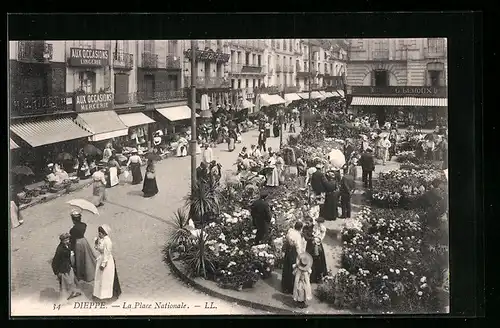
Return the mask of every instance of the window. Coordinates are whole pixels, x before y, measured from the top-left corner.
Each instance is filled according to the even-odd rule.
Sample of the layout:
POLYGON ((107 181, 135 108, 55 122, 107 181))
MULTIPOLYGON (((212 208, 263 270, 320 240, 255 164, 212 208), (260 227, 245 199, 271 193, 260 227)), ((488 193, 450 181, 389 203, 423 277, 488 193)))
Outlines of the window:
POLYGON ((144 52, 154 53, 154 41, 152 40, 145 40, 144 43, 144 52))
POLYGON ((258 79, 258 83, 257 87, 260 87, 261 83, 261 79, 258 79))
POLYGON ((444 74, 444 64, 439 62, 435 62, 433 63, 429 63, 427 66, 427 79, 426 83, 428 86, 432 86, 436 87, 443 86, 445 85, 444 74))
POLYGON ((176 56, 178 53, 178 41, 176 40, 169 40, 168 43, 168 54, 171 55, 176 56))
POLYGON ((292 50, 293 46, 293 41, 291 40, 289 40, 289 50, 292 51, 293 49, 292 50))
POLYGON ((237 86, 238 89, 241 89, 241 79, 238 79, 237 82, 238 83, 237 86))
POLYGON ((255 66, 256 66, 257 62, 257 57, 254 53, 252 56, 252 65, 255 66))
POLYGON ((245 82, 245 87, 249 87, 249 79, 246 79, 245 82))
POLYGON ((333 64, 330 64, 330 71, 332 75, 336 75, 333 69, 333 64))
POLYGON ((286 40, 282 40, 284 41, 283 44, 283 50, 286 51, 287 51, 287 41, 286 40))
POLYGON ((262 65, 261 60, 261 55, 258 55, 257 58, 257 66, 261 67, 262 66, 261 63, 262 65))
POLYGON ((253 79, 253 83, 252 87, 254 87, 255 89, 256 85, 256 79, 253 79))
POLYGON ((78 79, 79 84, 79 88, 87 93, 95 93, 95 73, 90 71, 86 71, 84 72, 79 72, 78 79))
POLYGON ((427 38, 427 43, 428 51, 431 53, 443 53, 444 51, 444 39, 440 38, 429 38, 428 40, 427 38))
POLYGON ((324 72, 325 74, 328 73, 328 65, 326 62, 324 65, 324 72))
POLYGON ((376 70, 372 72, 372 85, 374 86, 381 87, 385 87, 389 85, 388 77, 388 72, 385 70, 376 70))
POLYGON ((281 41, 279 38, 276 42, 276 49, 280 50, 281 48, 281 41))
POLYGON ((239 64, 241 63, 241 52, 237 52, 237 59, 236 63, 239 64))
POLYGON ((232 88, 236 88, 236 84, 235 86, 236 80, 235 79, 231 79, 231 84, 232 88))
POLYGON ((247 65, 248 67, 250 59, 250 54, 251 53, 247 52, 245 54, 245 65, 247 65))
POLYGON ((434 87, 439 87, 440 85, 440 81, 442 72, 440 71, 428 71, 428 85, 434 87))

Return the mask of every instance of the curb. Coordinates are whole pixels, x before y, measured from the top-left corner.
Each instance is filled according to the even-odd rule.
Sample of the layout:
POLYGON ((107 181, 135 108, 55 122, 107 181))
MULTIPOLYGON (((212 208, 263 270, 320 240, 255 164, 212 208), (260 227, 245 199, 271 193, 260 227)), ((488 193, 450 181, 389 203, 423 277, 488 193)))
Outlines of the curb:
POLYGON ((50 201, 59 197, 85 188, 91 185, 93 181, 88 181, 90 182, 81 185, 74 189, 70 191, 68 189, 64 189, 56 193, 52 193, 45 197, 39 199, 28 204, 23 204, 18 207, 20 211, 33 206, 50 201))
POLYGON ((224 301, 239 304, 237 305, 248 307, 254 309, 273 313, 274 314, 300 315, 300 313, 293 311, 289 310, 268 305, 266 305, 226 295, 201 285, 190 278, 185 274, 173 263, 171 251, 169 246, 167 254, 167 263, 168 265, 179 279, 201 292, 220 299, 224 301))

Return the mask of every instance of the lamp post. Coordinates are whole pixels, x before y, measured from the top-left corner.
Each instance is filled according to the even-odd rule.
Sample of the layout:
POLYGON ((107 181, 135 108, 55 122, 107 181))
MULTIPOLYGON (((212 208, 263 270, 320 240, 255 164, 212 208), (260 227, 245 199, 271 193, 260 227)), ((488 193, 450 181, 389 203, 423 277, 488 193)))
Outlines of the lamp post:
POLYGON ((193 189, 196 184, 196 145, 197 141, 196 124, 196 77, 197 73, 196 50, 197 45, 196 40, 191 40, 191 138, 190 142, 191 160, 191 188, 193 189))
POLYGON ((312 101, 311 96, 312 92, 311 88, 312 72, 311 66, 312 62, 311 40, 309 38, 308 43, 308 74, 309 78, 308 83, 309 99, 310 107, 312 107, 312 101))

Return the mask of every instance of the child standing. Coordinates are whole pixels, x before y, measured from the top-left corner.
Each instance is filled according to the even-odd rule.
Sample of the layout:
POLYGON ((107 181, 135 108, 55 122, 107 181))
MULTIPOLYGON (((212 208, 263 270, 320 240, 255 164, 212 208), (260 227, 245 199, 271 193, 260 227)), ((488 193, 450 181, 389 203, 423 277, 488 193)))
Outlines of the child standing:
POLYGON ((312 299, 312 292, 310 282, 310 276, 312 272, 312 268, 313 260, 309 253, 301 253, 297 258, 297 263, 293 265, 295 278, 293 292, 293 298, 298 304, 299 308, 305 308, 308 306, 305 302, 312 299))
POLYGON ((57 276, 59 283, 60 287, 60 291, 61 299, 68 295, 67 300, 77 297, 82 294, 76 290, 76 281, 72 266, 71 256, 73 256, 69 246, 70 246, 70 233, 64 233, 59 236, 60 242, 56 250, 55 255, 52 261, 52 265, 53 273, 57 276))

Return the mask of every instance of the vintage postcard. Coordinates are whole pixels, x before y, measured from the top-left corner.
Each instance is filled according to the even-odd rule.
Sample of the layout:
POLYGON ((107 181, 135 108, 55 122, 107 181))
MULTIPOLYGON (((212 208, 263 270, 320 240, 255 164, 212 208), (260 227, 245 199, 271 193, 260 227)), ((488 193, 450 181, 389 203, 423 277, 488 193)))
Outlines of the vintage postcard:
POLYGON ((448 224, 448 75, 446 38, 323 39, 108 40, 10 40, 9 45, 10 278, 11 316, 20 316, 288 314, 449 313, 448 224))

